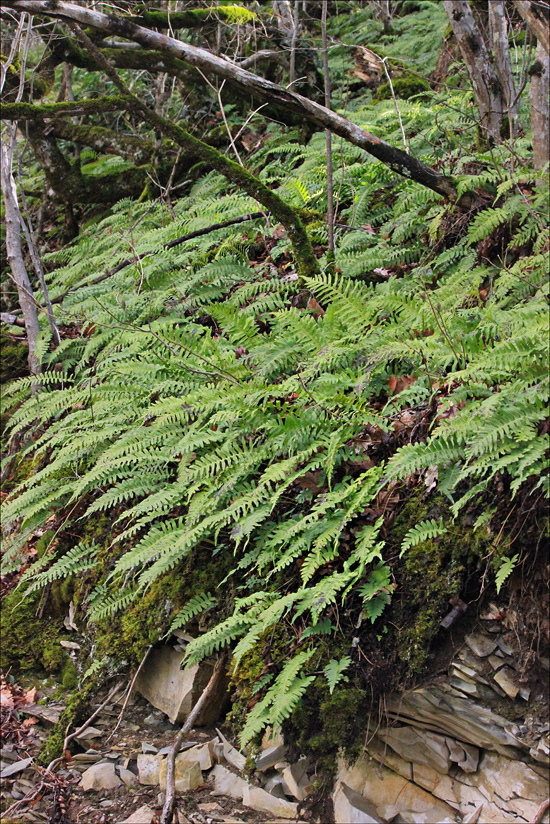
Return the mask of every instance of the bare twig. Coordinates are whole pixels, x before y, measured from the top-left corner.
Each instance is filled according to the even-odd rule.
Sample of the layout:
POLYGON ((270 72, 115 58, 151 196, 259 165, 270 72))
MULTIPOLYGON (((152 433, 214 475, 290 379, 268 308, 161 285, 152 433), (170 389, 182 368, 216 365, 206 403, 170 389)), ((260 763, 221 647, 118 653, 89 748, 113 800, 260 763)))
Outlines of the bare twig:
MULTIPOLYGON (((334 205, 333 182, 332 139, 332 134, 330 130, 326 128, 327 176, 327 217, 328 239, 328 254, 333 259, 335 250, 334 237, 334 205)), ((327 20, 327 0, 323 0, 322 9, 322 19, 321 23, 322 31, 322 46, 324 78, 325 108, 330 109, 331 90, 328 57, 327 32, 326 26, 327 20)))
POLYGON ((550 805, 550 798, 548 798, 543 802, 541 803, 534 816, 530 823, 531 824, 540 824, 545 813, 549 809, 550 805))
POLYGON ((224 672, 227 654, 223 654, 217 661, 209 681, 181 729, 178 733, 167 756, 166 769, 166 797, 159 824, 172 824, 175 801, 175 759, 185 738, 192 728, 200 712, 217 685, 224 672))

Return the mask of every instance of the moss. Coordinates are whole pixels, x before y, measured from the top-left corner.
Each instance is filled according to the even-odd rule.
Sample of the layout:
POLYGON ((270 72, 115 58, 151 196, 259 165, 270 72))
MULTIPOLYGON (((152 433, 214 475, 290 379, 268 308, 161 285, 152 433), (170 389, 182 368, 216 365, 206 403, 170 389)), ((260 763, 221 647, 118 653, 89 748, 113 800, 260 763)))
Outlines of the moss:
POLYGON ((79 681, 78 672, 76 668, 71 660, 69 660, 63 669, 62 676, 62 683, 63 687, 67 690, 75 690, 78 686, 79 681))
POLYGON ((452 521, 447 503, 440 497, 425 502, 419 493, 409 501, 396 520, 390 535, 390 543, 396 550, 400 547, 403 537, 411 527, 428 518, 443 518, 447 532, 438 538, 425 541, 408 550, 395 571, 398 582, 398 593, 391 611, 391 621, 398 629, 388 634, 388 643, 397 650, 400 663, 404 666, 406 677, 414 677, 423 671, 428 659, 431 643, 440 630, 440 622, 450 608, 449 600, 463 593, 467 570, 476 565, 486 552, 491 542, 490 537, 483 529, 476 531, 463 523, 452 521))
MULTIPOLYGON (((404 75, 392 79, 393 89, 396 97, 406 100, 413 96, 430 90, 429 82, 415 75, 404 75)), ((379 101, 392 98, 391 88, 389 82, 380 85, 373 95, 373 101, 379 101)))
POLYGON ((2 642, 0 649, 0 666, 4 669, 11 667, 14 673, 34 670, 41 667, 49 672, 60 672, 69 657, 59 643, 62 621, 61 617, 43 616, 40 620, 35 616, 40 600, 40 595, 36 592, 23 599, 20 591, 10 593, 3 601, 0 616, 0 623, 2 642))
MULTIPOLYGON (((63 743, 69 726, 77 726, 85 721, 87 717, 89 700, 96 690, 97 684, 91 683, 83 689, 74 693, 68 698, 66 707, 56 724, 52 727, 46 740, 39 751, 36 761, 40 766, 47 766, 53 760, 63 755, 63 743)), ((72 752, 73 741, 68 747, 72 752)))

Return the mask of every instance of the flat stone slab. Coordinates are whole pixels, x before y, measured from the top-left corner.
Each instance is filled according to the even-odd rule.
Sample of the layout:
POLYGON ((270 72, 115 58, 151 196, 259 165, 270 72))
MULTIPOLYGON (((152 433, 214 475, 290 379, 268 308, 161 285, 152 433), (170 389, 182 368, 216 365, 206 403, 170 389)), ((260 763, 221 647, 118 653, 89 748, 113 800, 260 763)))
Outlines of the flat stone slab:
MULTIPOLYGON (((185 653, 176 651, 170 645, 164 645, 152 650, 136 680, 135 689, 155 707, 167 715, 171 722, 179 724, 185 720, 206 686, 213 671, 213 664, 205 662, 180 669, 185 653)), ((196 721, 196 726, 211 726, 218 720, 222 712, 227 690, 227 682, 223 678, 216 691, 202 709, 196 721)))
POLYGON ((114 764, 107 762, 101 762, 90 767, 82 774, 81 783, 83 791, 90 791, 109 790, 123 785, 123 781, 115 772, 114 764))

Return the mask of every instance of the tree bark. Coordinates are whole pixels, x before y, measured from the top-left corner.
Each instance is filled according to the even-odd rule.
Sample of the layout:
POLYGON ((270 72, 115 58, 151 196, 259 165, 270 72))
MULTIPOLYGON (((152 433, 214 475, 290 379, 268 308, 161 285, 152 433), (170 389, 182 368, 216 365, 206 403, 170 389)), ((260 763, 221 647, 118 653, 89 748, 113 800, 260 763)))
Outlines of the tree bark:
POLYGON ((514 4, 517 10, 537 40, 547 56, 550 51, 550 9, 543 6, 540 2, 536 3, 529 0, 514 0, 514 4))
POLYGON ((486 135, 493 140, 498 140, 501 135, 502 121, 506 106, 500 83, 491 62, 489 53, 482 35, 474 19, 468 0, 444 0, 444 6, 469 73, 479 114, 481 127, 486 135))
POLYGON ((550 72, 549 61, 549 55, 543 44, 538 41, 535 57, 535 62, 530 71, 531 76, 530 83, 530 104, 534 169, 541 170, 549 162, 550 148, 549 130, 550 126, 549 117, 549 101, 548 97, 550 72))
POLYGON ((24 320, 28 346, 28 358, 29 370, 32 375, 40 374, 41 368, 35 353, 36 343, 39 332, 39 324, 37 306, 32 290, 32 286, 25 267, 21 245, 21 230, 15 183, 12 173, 12 163, 7 145, 1 140, 1 185, 4 202, 5 214, 5 233, 7 258, 17 289, 19 301, 24 320))
MULTIPOLYGON (((334 213, 333 180, 332 139, 332 133, 327 128, 326 134, 327 170, 327 217, 328 239, 328 254, 333 260, 335 251, 334 234, 334 213)), ((322 43, 325 97, 325 108, 330 108, 331 89, 328 58, 328 49, 326 23, 327 21, 327 0, 323 0, 322 7, 322 43)))
POLYGON ((505 11, 504 0, 491 0, 488 5, 490 32, 494 54, 495 69, 506 101, 506 108, 508 113, 510 138, 517 134, 519 127, 519 101, 516 97, 516 93, 508 38, 508 25, 505 11))
POLYGON ((456 186, 453 178, 443 175, 404 152, 388 144, 349 121, 315 102, 245 70, 230 61, 221 58, 208 51, 131 23, 128 19, 119 18, 59 0, 54 5, 48 0, 5 0, 4 6, 20 11, 72 21, 137 42, 146 48, 153 49, 183 60, 207 73, 225 78, 242 91, 255 96, 269 103, 284 107, 323 129, 328 129, 369 153, 401 175, 451 199, 456 199, 456 186))

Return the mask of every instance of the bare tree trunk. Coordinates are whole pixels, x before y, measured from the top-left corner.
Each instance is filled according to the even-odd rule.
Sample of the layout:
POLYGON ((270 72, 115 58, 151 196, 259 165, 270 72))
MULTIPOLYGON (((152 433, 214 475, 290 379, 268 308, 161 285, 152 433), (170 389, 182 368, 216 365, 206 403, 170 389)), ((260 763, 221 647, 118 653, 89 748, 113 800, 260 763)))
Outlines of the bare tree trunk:
POLYGON ((28 361, 30 373, 35 376, 41 372, 40 364, 35 354, 36 343, 39 332, 39 325, 37 305, 34 299, 32 288, 24 263, 20 234, 21 230, 15 183, 12 172, 12 155, 2 139, 1 144, 1 185, 5 210, 5 225, 7 258, 17 289, 20 306, 22 310, 28 345, 28 361))
POLYGON ((539 2, 533 2, 530 0, 514 0, 514 4, 517 10, 528 26, 534 36, 547 56, 550 50, 550 8, 539 2))
POLYGON ((538 41, 535 57, 535 62, 530 71, 531 75, 530 86, 530 103, 534 168, 539 171, 548 163, 550 151, 549 128, 549 101, 548 97, 549 85, 549 55, 543 44, 538 41))
MULTIPOLYGON (((327 170, 327 216, 328 238, 328 253, 330 259, 334 259, 335 246, 334 241, 334 210, 333 187, 333 169, 331 131, 327 129, 326 134, 327 170)), ((330 104, 331 90, 328 57, 328 50, 326 24, 327 18, 327 0, 323 0, 322 7, 322 43, 325 101, 325 107, 330 110, 330 104)))
POLYGON ((296 46, 300 29, 299 14, 299 0, 295 0, 294 7, 291 43, 290 64, 290 76, 289 81, 292 85, 296 79, 296 46))
POLYGON ((489 53, 482 35, 474 19, 468 0, 444 0, 444 5, 471 79, 480 119, 481 128, 489 138, 496 139, 500 138, 502 121, 506 106, 499 81, 491 62, 489 53))
POLYGON ((517 134, 519 127, 519 102, 516 95, 508 37, 508 25, 503 0, 491 0, 488 5, 490 34, 494 53, 495 68, 506 101, 509 121, 510 138, 517 134))

